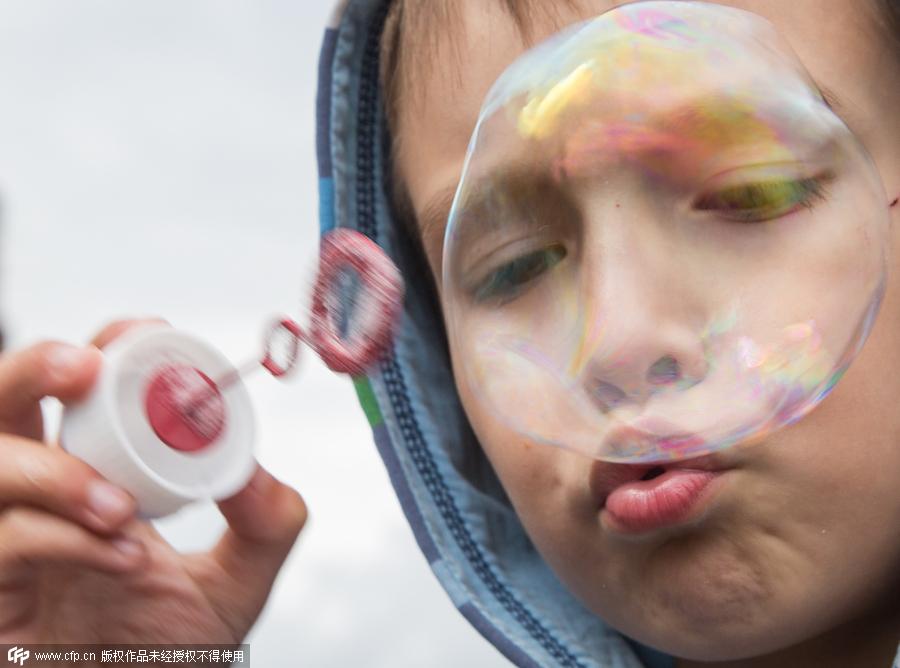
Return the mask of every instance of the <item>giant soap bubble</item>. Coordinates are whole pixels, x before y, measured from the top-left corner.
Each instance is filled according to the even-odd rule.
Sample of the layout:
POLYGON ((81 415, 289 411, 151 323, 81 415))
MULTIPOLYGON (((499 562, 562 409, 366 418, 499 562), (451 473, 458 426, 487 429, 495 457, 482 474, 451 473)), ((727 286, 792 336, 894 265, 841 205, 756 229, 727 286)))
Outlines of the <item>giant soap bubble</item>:
POLYGON ((565 447, 608 461, 651 462, 693 457, 759 438, 802 417, 824 398, 860 350, 877 311, 885 283, 888 219, 886 196, 874 164, 787 45, 766 20, 745 11, 697 2, 643 2, 622 6, 558 34, 516 60, 493 86, 482 108, 448 224, 443 257, 443 301, 456 372, 475 398, 530 441, 565 447))

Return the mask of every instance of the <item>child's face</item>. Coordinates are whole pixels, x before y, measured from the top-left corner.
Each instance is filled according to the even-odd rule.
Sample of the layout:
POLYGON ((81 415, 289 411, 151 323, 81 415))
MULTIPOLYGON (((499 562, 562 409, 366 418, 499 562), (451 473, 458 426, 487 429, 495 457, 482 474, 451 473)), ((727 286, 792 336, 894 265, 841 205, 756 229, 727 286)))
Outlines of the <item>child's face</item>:
MULTIPOLYGON (((867 345, 833 393, 807 418, 752 447, 723 453, 724 472, 688 522, 652 531, 621 533, 602 508, 597 481, 614 477, 616 465, 597 463, 575 454, 526 442, 458 382, 458 388, 470 421, 530 536, 548 563, 587 607, 627 634, 679 656, 712 660, 763 654, 810 639, 868 614, 885 624, 886 648, 895 643, 900 613, 900 423, 900 313, 897 250, 893 251, 886 299, 867 345)), ((526 49, 512 21, 496 3, 462 2, 464 23, 454 37, 456 47, 438 47, 438 64, 399 112, 398 170, 407 187, 429 262, 440 286, 443 230, 482 101, 494 79, 526 49)), ((871 151, 891 198, 900 190, 900 69, 887 41, 875 28, 876 8, 847 0, 738 0, 722 3, 767 17, 790 43, 816 81, 837 99, 836 111, 871 151)), ((620 3, 592 0, 564 18, 567 23, 594 16, 620 3)), ((557 26, 538 20, 533 28, 536 41, 555 31, 557 26)), ((873 620, 862 626, 873 637, 873 620)), ((900 207, 890 213, 895 226, 900 207)))

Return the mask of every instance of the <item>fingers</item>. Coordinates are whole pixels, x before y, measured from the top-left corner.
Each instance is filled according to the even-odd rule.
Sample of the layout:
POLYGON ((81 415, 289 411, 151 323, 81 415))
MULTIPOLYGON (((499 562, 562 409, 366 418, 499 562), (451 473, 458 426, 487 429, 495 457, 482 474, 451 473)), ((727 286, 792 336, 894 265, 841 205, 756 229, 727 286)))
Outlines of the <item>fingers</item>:
POLYGON ((40 403, 43 397, 54 396, 64 401, 76 400, 86 394, 94 383, 103 357, 98 349, 133 327, 164 321, 147 319, 114 322, 102 330, 91 347, 81 348, 53 342, 44 342, 21 351, 0 356, 0 482, 0 574, 7 575, 12 564, 39 561, 62 561, 115 572, 133 568, 146 554, 139 537, 126 538, 121 529, 136 513, 136 503, 132 496, 104 479, 91 467, 58 448, 48 448, 38 441, 42 433, 40 403))
POLYGON ((101 356, 97 348, 80 348, 56 342, 42 342, 22 350, 0 356, 0 431, 17 433, 28 431, 20 435, 34 437, 35 419, 40 417, 39 401, 46 396, 55 396, 64 401, 76 399, 85 394, 93 384, 101 362, 101 356))
POLYGON ((101 349, 126 332, 137 327, 149 325, 169 325, 168 321, 161 318, 153 317, 146 318, 124 319, 111 322, 104 327, 95 335, 91 341, 91 345, 101 349))
POLYGON ((0 433, 11 433, 41 441, 43 436, 40 400, 48 396, 56 397, 65 403, 81 399, 92 387, 101 364, 102 356, 98 350, 125 332, 133 328, 150 324, 167 324, 162 319, 148 318, 116 321, 108 325, 94 338, 91 346, 83 348, 57 342, 41 342, 20 351, 0 355, 0 433))
POLYGON ((135 569, 144 559, 147 550, 142 543, 129 536, 119 535, 107 538, 99 536, 84 528, 43 510, 21 506, 7 510, 0 515, 0 572, 7 575, 15 573, 15 566, 41 562, 53 562, 74 564, 105 572, 120 573, 135 569))
POLYGON ((228 580, 212 582, 207 593, 220 603, 220 610, 231 610, 251 621, 263 606, 277 574, 305 523, 308 515, 306 506, 299 493, 275 479, 260 466, 247 486, 233 497, 219 502, 218 506, 228 522, 229 527, 210 554, 228 580))
POLYGON ((15 505, 30 505, 61 516, 96 531, 109 533, 116 530, 136 513, 136 502, 130 494, 102 478, 93 468, 58 448, 47 448, 39 443, 11 436, 0 437, 0 454, 2 461, 0 468, 0 507, 15 505))

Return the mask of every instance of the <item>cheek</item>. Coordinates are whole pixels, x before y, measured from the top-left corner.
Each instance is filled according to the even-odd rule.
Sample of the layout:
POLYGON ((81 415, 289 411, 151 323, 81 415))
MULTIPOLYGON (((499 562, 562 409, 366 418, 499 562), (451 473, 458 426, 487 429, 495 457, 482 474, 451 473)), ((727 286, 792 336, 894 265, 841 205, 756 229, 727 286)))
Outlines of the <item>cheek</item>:
POLYGON ((489 409, 486 403, 464 383, 457 382, 458 391, 468 418, 485 454, 499 478, 517 514, 530 537, 545 557, 552 561, 552 554, 547 554, 544 548, 554 551, 553 546, 563 547, 562 543, 573 543, 573 537, 596 531, 596 512, 591 499, 588 481, 591 461, 585 457, 559 448, 534 443, 512 428, 498 415, 489 409))
POLYGON ((517 512, 527 527, 537 518, 553 513, 570 512, 578 509, 577 496, 573 491, 578 485, 578 478, 583 477, 587 491, 587 471, 590 464, 584 457, 556 448, 533 443, 507 425, 503 419, 486 409, 484 404, 471 394, 461 389, 461 398, 472 426, 487 457, 501 481, 517 512))
MULTIPOLYGON (((809 416, 797 425, 796 434, 786 431, 784 452, 774 451, 773 461, 794 472, 794 476, 809 492, 809 498, 803 506, 810 515, 831 520, 846 533, 852 544, 875 547, 892 533, 883 531, 886 526, 898 526, 900 510, 900 413, 897 406, 900 395, 900 272, 894 271, 890 277, 885 297, 876 323, 864 348, 830 396, 809 416)), ((894 268, 900 266, 899 256, 893 263, 894 268)), ((828 544, 835 545, 839 539, 832 539, 828 544)))

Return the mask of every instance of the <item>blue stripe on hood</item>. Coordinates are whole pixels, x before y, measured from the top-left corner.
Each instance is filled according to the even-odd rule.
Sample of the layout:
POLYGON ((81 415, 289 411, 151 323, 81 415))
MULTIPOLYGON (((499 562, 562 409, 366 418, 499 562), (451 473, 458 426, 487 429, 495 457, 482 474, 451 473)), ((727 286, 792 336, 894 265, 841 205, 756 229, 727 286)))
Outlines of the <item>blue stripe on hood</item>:
POLYGON ((320 220, 323 232, 334 227, 356 228, 378 242, 400 266, 408 286, 402 323, 390 355, 367 377, 356 382, 374 430, 376 443, 407 518, 432 569, 461 613, 514 664, 525 667, 562 666, 577 668, 670 668, 674 662, 668 657, 631 643, 583 608, 554 577, 529 540, 468 425, 452 380, 443 328, 423 257, 392 216, 386 189, 389 151, 378 83, 379 39, 390 0, 349 0, 336 28, 327 30, 322 49, 317 113, 320 186, 320 220))

